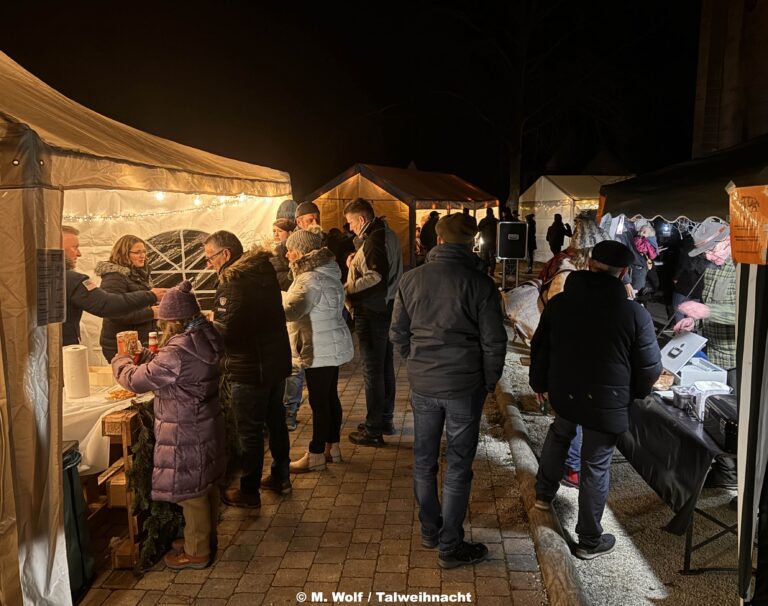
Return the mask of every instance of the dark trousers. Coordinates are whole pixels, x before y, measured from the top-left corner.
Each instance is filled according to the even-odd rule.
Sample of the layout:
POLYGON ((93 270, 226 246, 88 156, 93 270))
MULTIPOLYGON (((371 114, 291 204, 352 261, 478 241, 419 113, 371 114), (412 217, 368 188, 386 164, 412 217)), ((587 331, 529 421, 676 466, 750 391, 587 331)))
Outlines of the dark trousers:
POLYGON ((388 338, 389 317, 386 313, 382 314, 372 313, 367 310, 363 313, 355 312, 355 332, 358 336, 363 369, 367 410, 366 423, 366 428, 369 433, 376 436, 381 435, 386 402, 386 379, 385 364, 388 346, 392 348, 388 338))
POLYGON ((472 464, 476 453, 479 436, 479 426, 486 393, 484 389, 479 389, 473 394, 454 399, 433 398, 412 392, 412 406, 414 414, 414 493, 418 504, 422 536, 430 538, 439 538, 439 549, 441 554, 449 554, 464 540, 463 524, 468 505, 473 475, 472 464), (442 486, 442 505, 438 497, 437 478, 442 434, 445 427, 447 445, 445 455, 447 465, 442 486))
POLYGON ((393 417, 395 404, 396 384, 394 365, 394 355, 393 346, 389 338, 389 331, 394 304, 394 299, 388 303, 388 318, 386 328, 387 340, 384 364, 384 410, 382 416, 383 423, 390 424, 393 422, 393 417))
POLYGON ((559 254, 562 248, 562 244, 554 245, 556 244, 550 244, 550 249, 554 256, 555 255, 559 254))
POLYGON ((533 269, 534 265, 534 261, 535 249, 530 249, 526 252, 528 252, 527 259, 529 271, 530 273, 533 269))
POLYGON ((237 429, 238 449, 240 453, 240 466, 242 473, 240 480, 240 491, 247 494, 258 494, 264 462, 264 427, 266 423, 269 433, 269 446, 273 459, 271 470, 273 477, 284 479, 289 477, 289 440, 285 417, 285 410, 282 403, 286 383, 282 380, 271 385, 261 386, 235 382, 231 382, 231 403, 237 429))
MULTIPOLYGON (((610 466, 617 438, 616 434, 610 434, 582 427, 581 465, 579 489, 579 510, 576 530, 581 544, 587 547, 597 546, 603 533, 601 520, 609 491, 610 466)), ((536 495, 538 499, 549 501, 553 499, 559 487, 564 471, 566 458, 570 445, 576 434, 577 425, 557 415, 550 427, 544 445, 536 481, 536 495)))
POLYGON ((319 454, 324 452, 326 443, 340 443, 340 431, 342 419, 342 407, 338 395, 337 389, 339 370, 337 366, 304 369, 308 392, 309 402, 313 415, 313 426, 312 439, 309 446, 309 452, 319 454))

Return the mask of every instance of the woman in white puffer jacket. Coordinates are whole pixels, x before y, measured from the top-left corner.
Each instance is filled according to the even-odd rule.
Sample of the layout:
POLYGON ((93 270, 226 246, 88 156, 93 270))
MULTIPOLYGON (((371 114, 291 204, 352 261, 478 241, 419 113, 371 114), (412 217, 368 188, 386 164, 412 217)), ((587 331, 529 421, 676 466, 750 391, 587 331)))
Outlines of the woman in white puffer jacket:
POLYGON ((290 464, 291 472, 305 472, 325 469, 326 462, 338 462, 342 460, 339 446, 342 417, 342 409, 337 390, 339 366, 353 359, 354 351, 351 334, 342 316, 344 293, 340 271, 335 256, 328 248, 322 247, 322 232, 319 226, 312 226, 308 229, 295 231, 286 241, 287 255, 294 278, 287 292, 283 292, 283 305, 288 325, 294 364, 304 368, 310 406, 313 412, 313 433, 308 452, 299 460, 290 464))

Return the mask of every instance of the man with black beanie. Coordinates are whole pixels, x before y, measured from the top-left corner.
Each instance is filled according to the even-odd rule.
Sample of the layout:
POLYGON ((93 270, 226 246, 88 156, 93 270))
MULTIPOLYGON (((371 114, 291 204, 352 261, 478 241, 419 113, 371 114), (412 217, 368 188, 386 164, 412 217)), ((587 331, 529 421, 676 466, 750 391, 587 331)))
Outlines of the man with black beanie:
POLYGON ((540 401, 548 398, 556 414, 545 441, 536 482, 536 509, 548 510, 556 494, 564 471, 567 452, 579 424, 583 429, 578 523, 575 528, 580 540, 574 552, 580 559, 591 559, 611 552, 615 545, 615 536, 604 533, 600 523, 608 494, 610 465, 618 435, 628 429, 629 407, 633 399, 647 396, 662 370, 660 353, 650 315, 640 304, 628 299, 622 280, 634 257, 627 247, 617 241, 602 241, 594 247, 588 271, 574 271, 568 278, 563 293, 552 299, 545 308, 531 343, 530 384, 540 401))

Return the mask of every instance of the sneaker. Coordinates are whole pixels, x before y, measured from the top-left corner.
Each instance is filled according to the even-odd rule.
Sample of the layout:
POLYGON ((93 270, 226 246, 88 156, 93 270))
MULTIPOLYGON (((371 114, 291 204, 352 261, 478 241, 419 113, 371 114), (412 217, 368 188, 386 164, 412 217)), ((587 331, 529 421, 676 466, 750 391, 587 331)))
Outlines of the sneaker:
POLYGON ((261 488, 283 495, 288 494, 292 492, 292 485, 290 479, 286 478, 282 481, 270 474, 262 478, 260 485, 261 488))
POLYGON ((224 491, 221 497, 223 503, 230 506, 242 508, 257 509, 261 507, 260 495, 258 493, 254 494, 250 494, 242 493, 239 488, 232 488, 224 491))
POLYGON ((542 511, 551 511, 551 501, 547 501, 543 499, 536 499, 534 505, 535 508, 542 511))
POLYGON ((206 569, 210 564, 212 559, 210 555, 204 556, 193 556, 184 552, 178 553, 171 551, 164 556, 164 562, 167 567, 174 570, 191 569, 206 569))
POLYGON ((422 534, 421 542, 422 546, 428 549, 432 549, 437 547, 439 543, 438 537, 429 537, 422 534))
POLYGON ((595 558, 612 552, 614 549, 616 541, 614 536, 606 533, 602 535, 597 546, 591 547, 583 546, 580 542, 576 547, 574 553, 575 556, 583 560, 590 560, 595 558))
POLYGON ((561 480, 561 484, 565 486, 574 488, 579 489, 579 472, 575 471, 570 468, 566 468, 566 472, 561 480))
POLYGON ((377 436, 370 434, 366 429, 361 431, 350 433, 349 438, 352 443, 363 446, 382 447, 386 445, 381 434, 377 436))
POLYGON ((463 541, 455 550, 447 554, 439 554, 438 559, 438 563, 440 567, 448 569, 464 565, 472 565, 480 562, 486 559, 488 555, 488 549, 483 543, 472 543, 463 541))
MULTIPOLYGON (((382 434, 390 436, 395 434, 395 430, 394 426, 392 422, 384 422, 382 425, 382 434)), ((361 432, 366 431, 366 426, 365 422, 358 424, 357 429, 361 432)))
POLYGON ((286 425, 289 432, 295 431, 297 428, 297 422, 296 415, 288 413, 286 416, 286 425))

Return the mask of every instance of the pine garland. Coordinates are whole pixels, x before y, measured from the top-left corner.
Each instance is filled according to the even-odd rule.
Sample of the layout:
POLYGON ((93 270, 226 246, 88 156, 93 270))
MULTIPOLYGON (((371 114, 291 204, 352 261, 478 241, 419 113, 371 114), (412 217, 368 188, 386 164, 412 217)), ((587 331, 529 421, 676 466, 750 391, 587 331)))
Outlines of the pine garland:
POLYGON ((153 399, 136 405, 142 427, 137 441, 132 448, 133 462, 127 473, 128 488, 133 492, 133 515, 146 518, 141 526, 140 532, 143 532, 138 562, 135 568, 137 572, 142 572, 152 567, 170 548, 172 541, 180 535, 184 524, 182 510, 178 505, 168 502, 152 501, 151 496, 154 446, 155 442, 154 429, 153 399))

